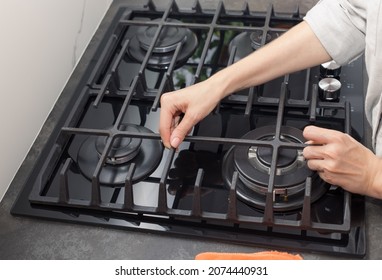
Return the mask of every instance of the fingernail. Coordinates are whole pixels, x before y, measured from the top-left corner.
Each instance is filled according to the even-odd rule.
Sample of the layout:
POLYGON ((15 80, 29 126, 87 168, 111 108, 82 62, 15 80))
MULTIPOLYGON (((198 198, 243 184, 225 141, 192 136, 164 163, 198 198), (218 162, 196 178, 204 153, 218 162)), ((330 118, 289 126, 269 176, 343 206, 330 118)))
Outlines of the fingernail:
POLYGON ((174 137, 176 138, 171 139, 171 146, 174 148, 178 148, 178 147, 180 143, 180 139, 178 137, 174 137))

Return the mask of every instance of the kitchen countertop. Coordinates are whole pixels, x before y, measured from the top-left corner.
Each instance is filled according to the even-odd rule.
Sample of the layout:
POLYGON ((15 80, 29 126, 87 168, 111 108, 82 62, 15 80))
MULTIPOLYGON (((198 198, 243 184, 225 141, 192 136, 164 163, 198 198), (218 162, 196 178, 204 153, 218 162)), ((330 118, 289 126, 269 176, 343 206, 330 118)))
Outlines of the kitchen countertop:
MULTIPOLYGON (((135 259, 139 260, 150 259, 170 259, 187 260, 194 259, 196 254, 207 251, 224 252, 239 252, 246 253, 267 250, 267 248, 257 248, 214 241, 162 235, 154 233, 139 232, 51 221, 34 218, 18 217, 10 215, 10 210, 28 175, 31 171, 35 161, 72 94, 72 90, 81 73, 85 68, 104 32, 116 5, 112 4, 95 35, 52 111, 33 145, 17 173, 0 205, 0 259, 91 259, 135 259)), ((380 240, 382 233, 382 201, 366 198, 367 259, 382 259, 382 244, 380 240)), ((304 259, 338 259, 330 255, 310 253, 300 253, 304 259)), ((204 5, 214 5, 216 1, 200 1, 204 5)), ((228 6, 234 1, 225 1, 228 6)), ((283 5, 289 3, 291 1, 282 1, 283 5)), ((312 3, 318 1, 306 1, 304 3, 312 3)), ((268 1, 255 1, 259 4, 268 1)), ((303 2, 298 0, 292 2, 303 2)), ((136 3, 141 1, 130 1, 136 3)))

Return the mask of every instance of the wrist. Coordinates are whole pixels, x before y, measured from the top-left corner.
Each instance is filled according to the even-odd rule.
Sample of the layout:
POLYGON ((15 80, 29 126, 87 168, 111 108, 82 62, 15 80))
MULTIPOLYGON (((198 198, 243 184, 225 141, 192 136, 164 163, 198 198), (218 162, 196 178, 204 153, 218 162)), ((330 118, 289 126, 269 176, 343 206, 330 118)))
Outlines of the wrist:
POLYGON ((226 75, 226 71, 225 70, 221 70, 207 80, 205 81, 210 84, 209 85, 211 92, 215 92, 216 96, 219 101, 229 95, 235 91, 235 89, 232 89, 231 82, 229 75, 226 75))
POLYGON ((370 196, 375 198, 382 199, 382 158, 377 157, 373 154, 375 160, 369 161, 372 162, 372 166, 370 166, 370 178, 368 186, 366 195, 370 196))

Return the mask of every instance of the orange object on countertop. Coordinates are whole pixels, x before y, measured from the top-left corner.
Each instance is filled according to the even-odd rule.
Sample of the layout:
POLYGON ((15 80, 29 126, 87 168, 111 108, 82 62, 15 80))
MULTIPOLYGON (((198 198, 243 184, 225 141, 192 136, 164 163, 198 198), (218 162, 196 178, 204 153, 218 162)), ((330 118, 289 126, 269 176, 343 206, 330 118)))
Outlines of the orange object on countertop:
POLYGON ((204 252, 196 255, 195 260, 304 260, 301 256, 297 254, 291 254, 286 252, 272 251, 260 251, 262 252, 250 253, 231 253, 209 252, 204 252))

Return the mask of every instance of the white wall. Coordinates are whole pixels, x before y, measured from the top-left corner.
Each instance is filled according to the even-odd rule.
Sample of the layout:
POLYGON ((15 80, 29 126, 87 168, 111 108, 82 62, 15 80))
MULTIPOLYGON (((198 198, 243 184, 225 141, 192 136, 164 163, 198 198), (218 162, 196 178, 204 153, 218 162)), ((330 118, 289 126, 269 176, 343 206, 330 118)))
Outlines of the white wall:
POLYGON ((109 6, 113 0, 0 0, 0 161, 0 201, 36 137, 76 64, 109 6))

